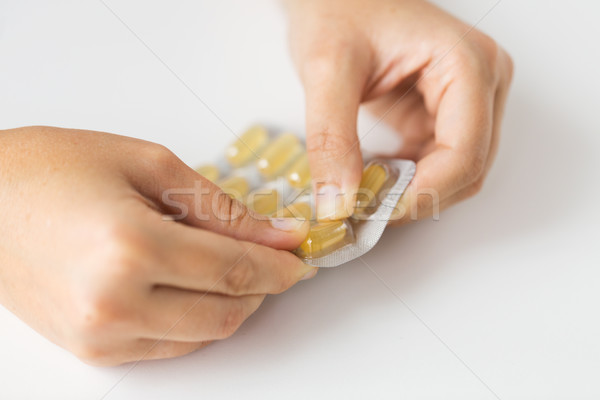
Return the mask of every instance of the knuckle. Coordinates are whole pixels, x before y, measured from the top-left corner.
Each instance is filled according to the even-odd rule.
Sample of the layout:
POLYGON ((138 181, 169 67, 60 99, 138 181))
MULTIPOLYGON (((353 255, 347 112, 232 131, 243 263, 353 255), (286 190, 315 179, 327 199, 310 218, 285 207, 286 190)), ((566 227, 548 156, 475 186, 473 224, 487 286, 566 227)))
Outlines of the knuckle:
POLYGON ((105 229, 102 240, 102 258, 101 273, 112 278, 114 282, 118 282, 129 281, 133 279, 142 277, 146 275, 146 260, 151 257, 155 256, 156 247, 148 235, 138 229, 119 222, 108 225, 105 229))
POLYGON ((476 152, 476 154, 472 155, 464 165, 464 170, 463 174, 466 184, 471 184, 475 182, 481 178, 485 170, 486 160, 484 156, 483 152, 476 152))
POLYGON ((215 193, 214 200, 214 214, 221 220, 230 220, 233 207, 234 207, 234 199, 227 193, 221 190, 215 193))
POLYGON ((268 293, 277 294, 282 293, 289 289, 297 283, 300 278, 295 267, 298 263, 297 257, 291 253, 287 252, 279 252, 282 257, 280 260, 282 267, 277 269, 278 270, 273 273, 277 275, 274 281, 273 289, 268 293))
POLYGON ((512 58, 504 49, 500 48, 499 51, 504 64, 504 66, 506 73, 506 84, 509 85, 512 81, 514 74, 514 62, 512 58))
POLYGON ((336 56, 329 51, 331 46, 323 45, 312 48, 304 58, 303 71, 304 77, 310 79, 314 77, 325 76, 330 76, 335 72, 336 56))
POLYGON ((316 32, 313 42, 307 49, 303 58, 304 64, 304 71, 312 76, 331 76, 336 74, 339 70, 339 66, 349 62, 353 61, 352 54, 356 51, 356 47, 349 38, 340 37, 337 35, 331 35, 331 32, 316 32))
POLYGON ((499 51, 499 46, 492 38, 480 32, 473 32, 471 40, 465 40, 456 45, 449 59, 455 66, 459 72, 468 74, 479 79, 486 85, 493 86, 497 79, 497 63, 499 51))
POLYGON ((277 282, 273 291, 272 290, 272 294, 280 294, 286 291, 296 284, 299 280, 294 278, 291 275, 287 274, 286 275, 280 278, 277 282))
POLYGON ((71 352, 80 360, 88 365, 105 367, 110 366, 116 366, 125 362, 125 361, 116 355, 109 349, 99 344, 87 341, 81 341, 70 347, 71 352))
POLYGON ((74 314, 72 324, 75 337, 81 340, 92 340, 109 332, 114 329, 117 323, 127 320, 126 311, 119 303, 111 293, 102 292, 90 295, 88 294, 86 298, 75 299, 76 304, 75 306, 77 311, 74 314))
POLYGON ((111 366, 120 364, 124 362, 114 350, 112 341, 107 341, 107 337, 117 337, 131 327, 131 313, 117 298, 114 293, 96 291, 96 293, 73 298, 74 308, 70 315, 68 331, 70 342, 67 347, 74 355, 87 364, 98 366, 111 366))
POLYGON ((240 201, 223 192, 218 192, 214 198, 215 202, 214 211, 214 215, 219 221, 226 222, 233 230, 241 229, 243 225, 247 222, 252 215, 251 211, 240 201))
POLYGON ((67 294, 72 305, 68 317, 69 327, 75 340, 92 341, 125 325, 129 324, 131 320, 131 305, 127 302, 122 301, 124 288, 132 287, 136 281, 141 281, 147 274, 142 271, 144 264, 140 245, 130 231, 120 226, 115 225, 103 231, 97 244, 99 252, 92 255, 93 259, 90 264, 91 268, 86 268, 78 285, 67 294))
POLYGON ((223 339, 227 338, 233 335, 241 325, 245 318, 244 308, 242 302, 235 302, 227 311, 223 319, 220 329, 218 333, 218 338, 223 339))
POLYGON ((307 139, 307 151, 310 153, 318 153, 323 160, 337 161, 343 157, 356 144, 352 137, 346 134, 333 131, 328 128, 318 130, 307 139))
POLYGON ((154 143, 148 143, 145 147, 143 151, 144 158, 151 160, 155 165, 162 167, 172 165, 176 163, 178 159, 173 152, 163 145, 154 143))
POLYGON ((466 193, 466 197, 469 198, 474 196, 481 192, 482 188, 483 188, 484 180, 485 179, 481 178, 473 182, 469 187, 466 193))
POLYGON ((81 361, 91 366, 100 367, 111 367, 120 365, 126 363, 128 360, 117 354, 112 350, 96 344, 86 343, 81 343, 71 350, 74 355, 81 361))
POLYGON ((100 365, 106 356, 105 351, 98 346, 85 342, 83 342, 78 344, 72 349, 72 353, 78 358, 82 361, 88 364, 96 366, 100 365))
POLYGON ((226 292, 232 295, 242 295, 247 294, 251 291, 254 276, 255 276, 253 263, 249 262, 239 262, 225 275, 224 280, 226 292))
POLYGON ((495 60, 497 56, 499 50, 499 46, 493 38, 486 34, 482 32, 478 31, 476 37, 475 35, 475 40, 479 48, 482 55, 489 59, 495 60))

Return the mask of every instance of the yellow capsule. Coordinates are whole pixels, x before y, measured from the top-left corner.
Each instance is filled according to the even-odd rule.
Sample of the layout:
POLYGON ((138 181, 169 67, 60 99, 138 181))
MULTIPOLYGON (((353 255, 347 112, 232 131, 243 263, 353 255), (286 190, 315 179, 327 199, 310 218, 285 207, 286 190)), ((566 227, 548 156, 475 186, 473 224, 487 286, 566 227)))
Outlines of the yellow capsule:
POLYGON ((290 205, 272 215, 273 217, 286 218, 294 218, 307 220, 311 220, 312 216, 312 209, 309 203, 305 202, 299 202, 290 205))
POLYGON ((357 195, 356 211, 362 211, 371 204, 383 186, 387 179, 387 171, 381 164, 372 164, 364 170, 357 195))
POLYGON ((263 189, 251 194, 248 199, 247 206, 255 211, 260 214, 269 215, 273 213, 277 210, 279 203, 279 195, 278 191, 274 189, 270 189, 266 190, 263 189))
POLYGON ((268 145, 260 156, 260 158, 257 163, 257 167, 261 174, 267 179, 271 179, 282 174, 285 167, 296 159, 301 153, 303 151, 302 146, 298 138, 294 135, 290 133, 285 133, 276 138, 273 142, 268 145))
POLYGON ((203 165, 195 169, 196 173, 197 172, 203 176, 207 179, 213 182, 217 182, 216 181, 220 176, 220 172, 217 166, 209 164, 205 165, 203 165))
POLYGON ((268 131, 263 127, 258 125, 250 128, 245 132, 233 143, 226 149, 226 157, 229 163, 235 168, 240 167, 259 156, 260 153, 267 143, 269 139, 268 131))
POLYGON ((298 189, 302 189, 306 187, 310 184, 311 179, 308 158, 307 153, 303 153, 291 166, 288 170, 286 174, 287 180, 291 187, 298 189))
POLYGON ((236 176, 232 176, 219 182, 218 184, 224 192, 228 194, 233 198, 241 200, 246 196, 249 190, 249 185, 247 181, 242 177, 236 176))
POLYGON ((308 236, 300 246, 301 255, 309 258, 321 252, 336 249, 343 241, 347 232, 347 227, 345 221, 334 221, 332 222, 321 222, 312 226, 308 236))

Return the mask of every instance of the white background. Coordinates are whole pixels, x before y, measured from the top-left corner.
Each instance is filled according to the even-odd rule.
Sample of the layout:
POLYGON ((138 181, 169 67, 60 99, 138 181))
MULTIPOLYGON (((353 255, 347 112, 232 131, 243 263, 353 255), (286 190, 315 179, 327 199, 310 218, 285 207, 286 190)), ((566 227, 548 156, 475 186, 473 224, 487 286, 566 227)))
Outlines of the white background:
MULTIPOLYGON (((52 344, 0 307, 0 398, 102 399, 297 398, 508 399, 600 399, 600 271, 599 240, 600 102, 599 9, 597 1, 504 0, 477 26, 498 40, 515 58, 516 74, 509 101, 499 156, 481 195, 442 214, 440 222, 427 221, 387 231, 379 245, 364 258, 375 273, 359 261, 319 273, 318 277, 268 301, 232 338, 182 358, 114 368, 91 368, 52 344)), ((287 55, 284 19, 272 0, 107 1, 111 8, 168 67, 162 64, 99 0, 48 1, 0 0, 0 128, 40 124, 101 130, 139 137, 167 145, 190 165, 213 159, 233 136, 191 92, 195 93, 236 132, 255 121, 271 122, 303 131, 303 94, 287 55)), ((441 5, 470 23, 476 23, 495 3, 489 0, 449 0, 441 5)), ((380 142, 386 136, 381 132, 369 135, 380 142)))

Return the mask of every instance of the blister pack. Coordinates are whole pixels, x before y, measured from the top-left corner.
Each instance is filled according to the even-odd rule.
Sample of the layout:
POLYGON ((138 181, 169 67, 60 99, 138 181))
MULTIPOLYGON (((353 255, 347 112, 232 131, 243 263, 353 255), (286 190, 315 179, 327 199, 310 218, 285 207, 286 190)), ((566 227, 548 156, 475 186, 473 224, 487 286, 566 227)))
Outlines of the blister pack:
POLYGON ((310 220, 311 228, 307 238, 294 253, 306 263, 318 267, 335 267, 359 257, 374 247, 379 240, 400 198, 415 174, 415 163, 408 160, 373 158, 366 163, 356 200, 355 211, 350 218, 334 221, 317 221, 315 217, 314 196, 312 191, 308 159, 303 142, 292 133, 276 133, 258 125, 250 128, 225 150, 225 156, 213 163, 199 167, 195 170, 218 185, 228 194, 258 213, 272 217, 296 218, 310 220))

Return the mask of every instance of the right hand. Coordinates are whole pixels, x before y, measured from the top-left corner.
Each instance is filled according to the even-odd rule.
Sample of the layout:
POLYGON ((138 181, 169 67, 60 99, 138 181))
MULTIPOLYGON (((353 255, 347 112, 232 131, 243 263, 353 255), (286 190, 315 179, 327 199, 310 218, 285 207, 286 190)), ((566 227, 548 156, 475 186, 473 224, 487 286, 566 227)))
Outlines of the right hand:
POLYGON ((162 146, 111 134, 42 127, 0 131, 0 297, 2 304, 46 337, 92 365, 114 365, 136 360, 173 357, 191 352, 211 341, 228 337, 257 309, 267 294, 283 292, 301 279, 314 276, 316 268, 306 265, 288 251, 297 247, 308 233, 308 222, 293 220, 270 220, 252 213, 195 172, 162 146), (166 221, 162 215, 178 213, 174 200, 189 211, 180 222, 166 221), (177 191, 195 186, 207 191, 202 199, 177 191), (170 188, 172 195, 166 202, 163 195, 170 188))
POLYGON ((511 58, 493 39, 426 1, 417 0, 287 0, 292 54, 305 89, 307 145, 316 200, 318 219, 341 219, 353 214, 356 193, 361 181, 363 165, 357 133, 357 118, 360 105, 364 103, 379 121, 384 120, 402 139, 402 148, 393 157, 414 160, 417 164, 416 173, 392 216, 396 225, 427 217, 475 194, 482 186, 497 151, 503 113, 513 71, 511 58))

